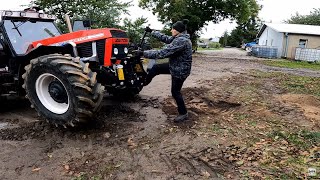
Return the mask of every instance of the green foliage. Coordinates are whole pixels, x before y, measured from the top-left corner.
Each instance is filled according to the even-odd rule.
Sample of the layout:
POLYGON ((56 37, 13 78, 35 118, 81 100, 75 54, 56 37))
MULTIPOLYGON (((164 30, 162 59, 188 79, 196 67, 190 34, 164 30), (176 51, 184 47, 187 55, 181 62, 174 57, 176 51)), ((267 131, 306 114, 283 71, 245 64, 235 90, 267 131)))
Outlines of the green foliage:
POLYGON ((229 36, 230 36, 226 30, 223 35, 220 39, 219 42, 223 47, 227 46, 229 36))
POLYGON ((237 27, 233 30, 232 31, 229 37, 228 36, 227 44, 228 46, 237 47, 241 46, 243 39, 243 34, 244 34, 241 28, 239 26, 237 27))
POLYGON ((289 19, 285 21, 286 23, 293 24, 297 24, 314 25, 320 25, 320 8, 316 9, 312 10, 309 15, 302 15, 298 14, 298 12, 293 16, 289 19))
POLYGON ((238 23, 238 25, 231 33, 230 37, 228 38, 227 45, 230 46, 235 47, 239 47, 244 43, 246 43, 254 41, 262 24, 260 20, 261 19, 259 19, 255 17, 251 17, 249 21, 242 23, 238 23))
POLYGON ((130 40, 130 42, 136 43, 140 43, 140 41, 144 32, 145 24, 147 21, 147 19, 142 17, 132 22, 130 19, 126 18, 125 18, 123 22, 124 24, 122 29, 126 31, 128 36, 130 40))
POLYGON ((253 16, 257 16, 258 12, 260 8, 256 1, 257 0, 219 0, 213 1, 205 0, 207 1, 199 0, 176 0, 172 1, 162 0, 139 0, 139 6, 153 11, 154 14, 157 14, 160 21, 167 24, 171 24, 179 20, 185 19, 189 19, 188 30, 194 43, 197 36, 197 32, 211 21, 215 23, 218 23, 223 20, 229 18, 232 20, 236 20, 240 23, 246 22, 249 18, 253 16))
POLYGON ((153 48, 162 48, 165 44, 160 41, 156 38, 152 37, 149 36, 148 42, 151 46, 153 48))
POLYGON ((94 25, 93 28, 108 27, 119 27, 120 15, 127 12, 127 7, 129 7, 131 3, 123 3, 116 0, 74 0, 70 1, 62 0, 34 0, 29 4, 36 4, 47 13, 55 15, 58 19, 57 22, 60 27, 65 27, 62 29, 66 29, 64 18, 65 14, 69 15, 71 20, 76 19, 90 19, 94 21, 94 25))
POLYGON ((211 42, 208 44, 209 48, 213 48, 217 49, 221 48, 221 44, 216 42, 211 42))
MULTIPOLYGON (((160 49, 164 47, 165 45, 166 44, 160 41, 158 41, 160 40, 149 35, 148 38, 148 42, 152 48, 160 49)), ((171 36, 171 29, 165 27, 162 31, 161 29, 161 33, 163 33, 163 34, 171 36)))

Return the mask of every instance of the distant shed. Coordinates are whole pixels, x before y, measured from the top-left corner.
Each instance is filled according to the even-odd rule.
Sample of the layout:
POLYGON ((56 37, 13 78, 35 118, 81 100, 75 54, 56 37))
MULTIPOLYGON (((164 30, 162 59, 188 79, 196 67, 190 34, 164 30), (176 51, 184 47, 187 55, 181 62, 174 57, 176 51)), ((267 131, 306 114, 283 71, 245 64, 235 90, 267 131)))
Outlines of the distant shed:
POLYGON ((296 53, 296 49, 299 48, 316 49, 320 49, 320 26, 307 25, 295 24, 279 24, 267 23, 262 26, 257 36, 258 40, 259 40, 258 45, 263 46, 277 48, 277 58, 283 57, 291 59, 295 59, 296 53))

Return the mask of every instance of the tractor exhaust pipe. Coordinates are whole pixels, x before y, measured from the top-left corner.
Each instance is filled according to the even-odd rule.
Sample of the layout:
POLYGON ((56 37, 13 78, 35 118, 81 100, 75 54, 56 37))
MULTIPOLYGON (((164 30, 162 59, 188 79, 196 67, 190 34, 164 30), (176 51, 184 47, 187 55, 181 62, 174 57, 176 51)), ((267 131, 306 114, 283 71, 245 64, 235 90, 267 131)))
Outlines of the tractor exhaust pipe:
POLYGON ((65 14, 65 18, 68 28, 69 32, 72 33, 73 32, 71 23, 70 18, 67 14, 65 14))

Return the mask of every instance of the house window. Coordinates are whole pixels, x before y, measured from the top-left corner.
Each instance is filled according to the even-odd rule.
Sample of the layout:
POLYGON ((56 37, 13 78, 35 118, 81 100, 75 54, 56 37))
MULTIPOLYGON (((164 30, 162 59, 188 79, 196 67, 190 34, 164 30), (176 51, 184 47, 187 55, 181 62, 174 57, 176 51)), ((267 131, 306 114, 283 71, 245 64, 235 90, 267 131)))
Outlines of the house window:
POLYGON ((307 40, 305 39, 300 39, 299 42, 299 47, 302 48, 306 48, 307 42, 307 40))

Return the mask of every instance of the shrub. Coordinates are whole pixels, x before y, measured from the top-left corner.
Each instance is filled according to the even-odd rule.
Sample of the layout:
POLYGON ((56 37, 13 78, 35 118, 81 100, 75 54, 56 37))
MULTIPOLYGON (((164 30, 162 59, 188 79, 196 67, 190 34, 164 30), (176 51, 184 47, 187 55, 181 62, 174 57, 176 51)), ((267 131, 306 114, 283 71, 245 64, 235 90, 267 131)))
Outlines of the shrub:
POLYGON ((221 44, 217 42, 210 42, 209 44, 209 48, 217 48, 215 49, 221 48, 221 44))

